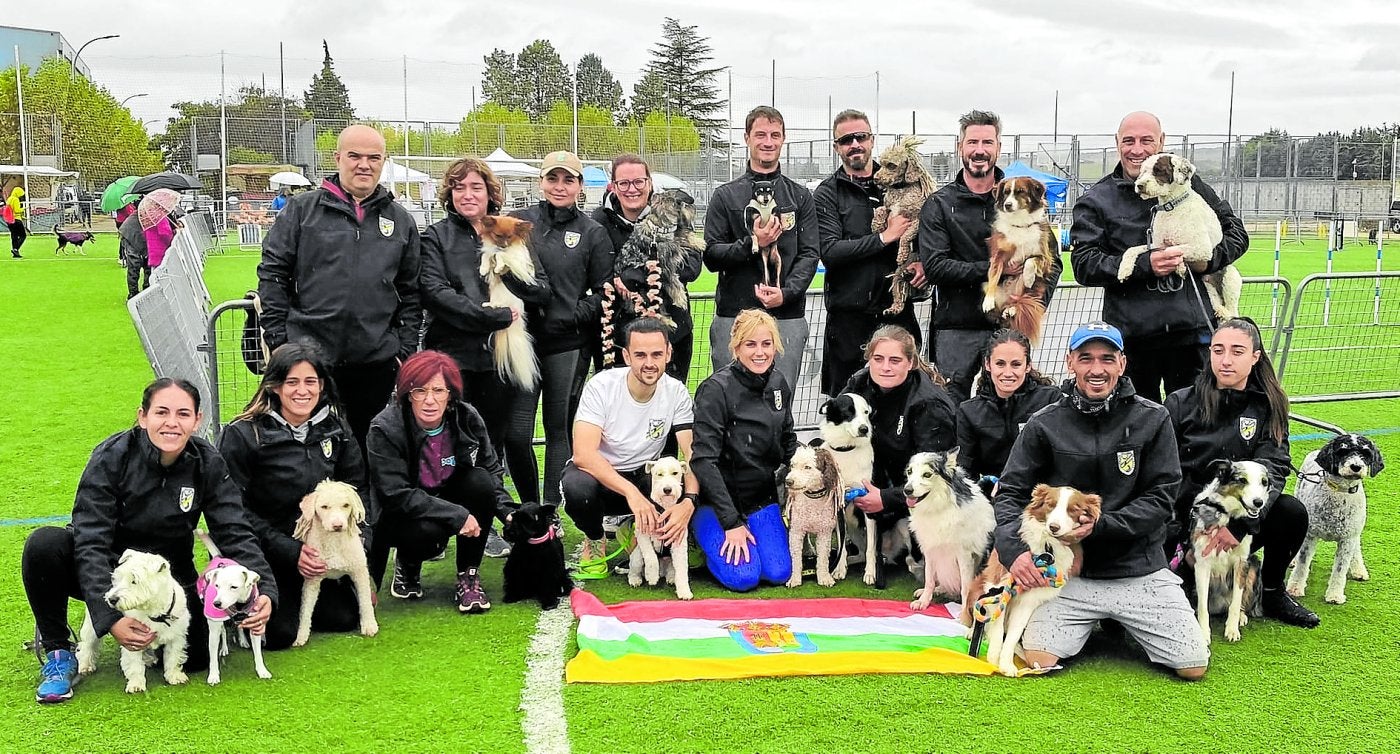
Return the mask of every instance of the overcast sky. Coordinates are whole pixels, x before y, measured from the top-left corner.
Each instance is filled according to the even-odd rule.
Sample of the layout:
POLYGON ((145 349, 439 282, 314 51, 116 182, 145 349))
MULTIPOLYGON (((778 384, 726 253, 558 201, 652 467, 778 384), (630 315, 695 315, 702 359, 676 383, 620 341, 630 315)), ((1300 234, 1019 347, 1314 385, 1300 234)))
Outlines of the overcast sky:
POLYGON ((703 0, 696 2, 533 0, 479 2, 352 0, 244 0, 236 3, 62 1, 8 5, 5 24, 61 31, 74 47, 95 36, 118 33, 122 38, 94 43, 82 54, 97 81, 119 98, 145 93, 130 104, 141 119, 164 119, 174 100, 218 98, 220 50, 224 51, 229 90, 246 81, 278 86, 278 42, 284 43, 288 91, 300 94, 319 65, 321 39, 326 38, 359 116, 398 119, 404 116, 406 55, 410 118, 455 121, 471 107, 472 87, 479 86, 482 58, 496 46, 514 52, 538 37, 551 40, 568 64, 590 51, 599 54, 629 95, 668 14, 710 36, 716 66, 732 65, 735 118, 771 97, 770 61, 777 60, 777 105, 793 128, 822 128, 829 110, 853 106, 877 113, 884 133, 908 132, 914 117, 921 133, 953 133, 958 114, 973 107, 998 111, 1007 132, 1049 134, 1054 126, 1054 95, 1059 90, 1058 133, 1112 133, 1121 114, 1140 107, 1160 113, 1168 133, 1224 134, 1227 127, 1230 73, 1236 71, 1233 133, 1256 133, 1274 125, 1298 134, 1400 121, 1400 12, 1391 0, 1262 0, 1146 2, 1135 0, 1000 0, 995 3, 821 0, 755 3, 751 0, 703 0))

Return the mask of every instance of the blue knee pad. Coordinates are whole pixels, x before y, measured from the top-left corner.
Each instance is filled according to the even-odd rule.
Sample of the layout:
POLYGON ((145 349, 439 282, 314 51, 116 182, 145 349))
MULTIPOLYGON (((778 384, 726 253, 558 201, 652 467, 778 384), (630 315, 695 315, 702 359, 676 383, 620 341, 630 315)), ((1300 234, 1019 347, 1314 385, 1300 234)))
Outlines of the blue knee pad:
POLYGON ((755 548, 750 548, 751 558, 747 563, 733 564, 727 563, 719 553, 725 537, 725 531, 712 507, 707 505, 698 506, 692 520, 695 540, 705 554, 706 566, 724 588, 736 591, 749 591, 757 586, 761 577, 758 553, 755 548))
POLYGON ((760 567, 761 577, 764 581, 776 584, 785 584, 792 575, 791 559, 788 541, 788 531, 783 521, 779 504, 774 503, 763 507, 748 517, 747 524, 756 541, 755 548, 760 567))

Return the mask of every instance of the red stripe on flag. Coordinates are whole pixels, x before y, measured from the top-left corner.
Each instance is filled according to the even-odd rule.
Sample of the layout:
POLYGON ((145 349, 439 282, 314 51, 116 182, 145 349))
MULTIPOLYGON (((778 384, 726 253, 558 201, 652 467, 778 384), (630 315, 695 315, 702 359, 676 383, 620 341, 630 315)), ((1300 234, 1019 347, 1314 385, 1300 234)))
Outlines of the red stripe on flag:
POLYGON ((874 617, 906 617, 919 615, 952 619, 951 613, 941 604, 933 604, 923 611, 910 610, 907 602, 888 600, 872 600, 852 598, 786 599, 711 599, 692 601, 661 600, 657 601, 636 601, 605 605, 593 595, 576 588, 571 595, 571 605, 576 616, 592 615, 615 618, 624 622, 659 622, 678 618, 720 620, 745 619, 874 617))

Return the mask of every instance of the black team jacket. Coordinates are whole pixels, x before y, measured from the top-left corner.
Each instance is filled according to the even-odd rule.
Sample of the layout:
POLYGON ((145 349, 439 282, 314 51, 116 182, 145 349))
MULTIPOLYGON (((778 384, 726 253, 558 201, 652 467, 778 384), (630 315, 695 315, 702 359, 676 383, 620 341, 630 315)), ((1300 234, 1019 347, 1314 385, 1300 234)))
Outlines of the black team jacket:
POLYGON ((573 207, 559 209, 542 200, 535 206, 510 214, 533 223, 530 248, 539 261, 549 282, 551 296, 544 302, 527 304, 527 329, 533 337, 537 354, 544 356, 583 348, 597 339, 600 326, 602 285, 612 278, 614 249, 611 240, 603 227, 573 207))
POLYGON ((818 223, 812 197, 806 188, 776 170, 770 174, 757 174, 750 167, 738 178, 717 188, 713 193, 706 211, 704 233, 705 243, 704 264, 719 276, 715 294, 715 316, 734 317, 743 309, 762 308, 754 293, 754 286, 762 282, 762 264, 752 245, 752 229, 745 217, 745 209, 753 197, 753 181, 765 180, 773 182, 775 210, 783 216, 784 231, 776 243, 783 268, 778 288, 783 292, 783 304, 767 311, 778 320, 805 317, 805 294, 814 277, 819 256, 818 223))
POLYGON ((724 530, 733 529, 744 522, 743 517, 777 500, 777 470, 790 459, 798 444, 791 411, 793 392, 780 371, 772 366, 765 374, 755 375, 734 361, 702 382, 696 391, 691 467, 700 485, 701 504, 712 505, 724 530))

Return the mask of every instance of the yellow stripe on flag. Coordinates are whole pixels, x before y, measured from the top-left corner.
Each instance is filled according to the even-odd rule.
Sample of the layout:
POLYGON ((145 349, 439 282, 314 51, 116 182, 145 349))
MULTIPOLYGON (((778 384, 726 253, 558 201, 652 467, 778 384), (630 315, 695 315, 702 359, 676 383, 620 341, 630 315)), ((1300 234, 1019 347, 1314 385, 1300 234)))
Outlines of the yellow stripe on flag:
POLYGON ((680 680, 749 678, 754 677, 836 675, 876 673, 951 673, 977 675, 990 675, 997 671, 994 665, 965 654, 942 648, 932 648, 915 652, 841 652, 806 654, 790 653, 713 659, 668 657, 663 660, 643 655, 630 655, 611 661, 604 660, 591 650, 583 650, 566 665, 566 681, 570 683, 643 683, 680 680))

